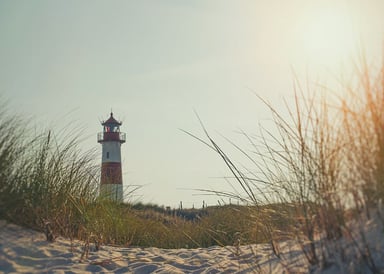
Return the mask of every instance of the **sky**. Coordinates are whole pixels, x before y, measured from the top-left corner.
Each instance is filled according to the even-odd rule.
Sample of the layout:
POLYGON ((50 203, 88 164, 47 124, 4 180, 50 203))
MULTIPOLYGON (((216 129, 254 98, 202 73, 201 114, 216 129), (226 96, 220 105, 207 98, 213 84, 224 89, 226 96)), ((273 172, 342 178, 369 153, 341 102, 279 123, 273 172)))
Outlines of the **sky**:
POLYGON ((120 130, 127 134, 127 141, 122 147, 123 186, 128 190, 137 185, 142 186, 128 199, 174 207, 182 201, 184 207, 201 207, 204 200, 207 205, 218 204, 219 197, 205 194, 197 189, 227 191, 232 189, 225 179, 229 172, 218 155, 183 131, 204 137, 196 112, 210 133, 221 144, 231 150, 224 138, 228 138, 237 144, 247 146, 238 131, 243 130, 249 134, 258 134, 260 124, 271 124, 271 115, 255 94, 269 100, 278 110, 283 107, 285 99, 293 96, 292 84, 295 77, 311 83, 319 80, 328 84, 335 80, 335 75, 349 70, 357 49, 364 49, 367 56, 373 63, 382 58, 384 31, 383 0, 289 0, 231 0, 206 0, 184 1, 170 0, 110 1, 0 0, 0 96, 14 112, 28 118, 39 128, 67 129, 82 133, 81 149, 96 149, 100 157, 94 160, 101 163, 101 146, 95 137, 102 129, 100 121, 108 119, 111 108, 115 117, 123 122, 120 130))

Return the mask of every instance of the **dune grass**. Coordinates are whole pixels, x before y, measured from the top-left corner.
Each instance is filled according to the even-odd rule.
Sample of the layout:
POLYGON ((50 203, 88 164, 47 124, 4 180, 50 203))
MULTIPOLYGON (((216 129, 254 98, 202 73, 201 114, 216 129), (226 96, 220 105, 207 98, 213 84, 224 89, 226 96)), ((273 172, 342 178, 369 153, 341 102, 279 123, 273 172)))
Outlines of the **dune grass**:
MULTIPOLYGON (((245 149, 229 142, 250 161, 252 167, 237 164, 224 150, 202 125, 206 139, 191 135, 211 148, 221 157, 233 176, 233 186, 245 193, 241 195, 216 191, 212 193, 242 201, 253 206, 253 212, 247 216, 256 216, 256 220, 261 220, 260 216, 274 216, 283 223, 283 231, 278 231, 272 217, 257 223, 267 234, 276 256, 279 257, 279 241, 282 235, 297 242, 301 246, 309 265, 327 265, 336 259, 331 257, 337 255, 340 261, 346 260, 344 247, 336 244, 342 236, 351 237, 353 228, 351 224, 370 216, 372 209, 380 208, 384 195, 384 63, 377 69, 372 68, 362 56, 354 74, 355 81, 342 84, 337 96, 325 88, 316 86, 313 90, 301 87, 299 81, 295 81, 293 105, 288 105, 288 116, 283 114, 263 98, 258 97, 272 113, 275 130, 261 129, 259 136, 255 137, 243 132, 244 137, 250 142, 251 149, 245 149), (266 208, 262 205, 279 203, 280 209, 266 208), (366 216, 362 217, 362 211, 366 216)), ((354 231, 364 243, 362 248, 355 240, 352 244, 358 252, 361 263, 374 273, 379 271, 376 266, 378 261, 373 258, 364 236, 364 229, 360 226, 360 231, 354 231)), ((374 218, 383 218, 376 214, 374 218)))
POLYGON ((50 131, 31 137, 31 130, 25 129, 20 131, 20 128, 25 128, 25 124, 18 119, 4 113, 0 127, 1 135, 1 162, 3 166, 0 184, 1 188, 0 197, 1 202, 0 216, 16 223, 38 229, 54 229, 53 233, 71 236, 80 225, 79 221, 83 218, 82 209, 88 204, 96 201, 97 193, 98 170, 93 161, 93 156, 90 152, 82 154, 76 145, 77 139, 64 136, 67 141, 59 143, 56 136, 50 131))

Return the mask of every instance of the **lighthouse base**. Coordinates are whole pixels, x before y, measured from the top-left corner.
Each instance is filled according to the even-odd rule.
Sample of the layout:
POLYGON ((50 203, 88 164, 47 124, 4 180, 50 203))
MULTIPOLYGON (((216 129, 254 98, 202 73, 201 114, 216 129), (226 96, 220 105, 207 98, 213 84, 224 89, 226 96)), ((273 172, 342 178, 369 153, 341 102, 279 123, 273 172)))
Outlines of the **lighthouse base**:
POLYGON ((119 202, 123 202, 123 188, 122 184, 102 184, 100 187, 100 196, 107 199, 113 200, 119 202))

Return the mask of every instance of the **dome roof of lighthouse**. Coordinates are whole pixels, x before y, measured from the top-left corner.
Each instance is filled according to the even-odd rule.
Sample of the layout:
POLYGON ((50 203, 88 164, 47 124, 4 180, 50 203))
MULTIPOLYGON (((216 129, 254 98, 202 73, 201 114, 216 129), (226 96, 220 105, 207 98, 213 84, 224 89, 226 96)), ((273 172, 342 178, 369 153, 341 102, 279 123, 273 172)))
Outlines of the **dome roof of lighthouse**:
POLYGON ((113 116, 113 114, 111 111, 109 119, 105 120, 107 121, 102 122, 102 125, 121 125, 122 123, 117 121, 113 116))

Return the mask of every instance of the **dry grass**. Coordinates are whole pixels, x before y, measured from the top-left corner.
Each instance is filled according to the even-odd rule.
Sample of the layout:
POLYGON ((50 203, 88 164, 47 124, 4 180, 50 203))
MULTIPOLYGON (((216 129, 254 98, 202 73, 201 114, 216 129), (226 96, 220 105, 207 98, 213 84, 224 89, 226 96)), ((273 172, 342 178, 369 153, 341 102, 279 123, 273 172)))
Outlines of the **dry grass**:
MULTIPOLYGON (((272 114, 275 127, 274 131, 261 128, 259 136, 255 137, 242 133, 251 146, 250 150, 242 148, 230 141, 232 145, 250 161, 251 167, 237 164, 223 149, 201 124, 205 134, 205 139, 186 132, 205 144, 218 154, 223 160, 233 177, 232 186, 241 190, 245 195, 216 191, 212 194, 228 197, 253 205, 253 210, 247 217, 255 221, 254 226, 262 227, 277 257, 279 256, 278 242, 282 237, 296 240, 301 246, 309 265, 327 265, 332 259, 329 254, 343 254, 343 247, 335 244, 341 237, 351 235, 351 220, 360 218, 362 210, 370 219, 370 209, 379 207, 384 196, 384 62, 378 70, 373 70, 362 56, 356 68, 355 83, 343 83, 341 96, 337 98, 327 89, 317 86, 313 89, 301 87, 298 80, 295 85, 293 105, 287 105, 288 115, 282 114, 263 98, 259 98, 272 114), (276 218, 284 224, 283 232, 276 229, 276 218), (264 204, 280 204, 280 209, 270 208, 265 209, 264 204)), ((362 262, 374 273, 378 271, 368 246, 359 250, 362 262)), ((362 229, 359 238, 365 239, 362 229)))

